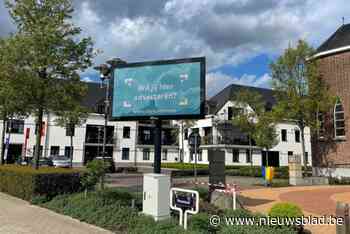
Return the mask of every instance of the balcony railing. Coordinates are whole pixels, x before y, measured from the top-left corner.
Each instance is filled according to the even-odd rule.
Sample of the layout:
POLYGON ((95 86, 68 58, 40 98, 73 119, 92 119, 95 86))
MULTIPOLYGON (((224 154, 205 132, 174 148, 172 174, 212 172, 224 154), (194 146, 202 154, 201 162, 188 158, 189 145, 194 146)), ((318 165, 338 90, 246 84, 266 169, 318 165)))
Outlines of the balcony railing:
MULTIPOLYGON (((201 145, 249 145, 249 141, 246 139, 242 137, 243 138, 233 137, 229 137, 215 136, 217 137, 211 136, 203 136, 201 139, 201 145)), ((255 143, 251 144, 254 145, 254 144, 255 143)))
MULTIPOLYGON (((139 145, 153 145, 154 143, 154 142, 153 138, 149 139, 145 139, 141 137, 139 137, 137 143, 139 145)), ((174 139, 170 139, 164 138, 161 140, 161 144, 164 145, 170 146, 174 146, 178 145, 177 141, 174 139)))

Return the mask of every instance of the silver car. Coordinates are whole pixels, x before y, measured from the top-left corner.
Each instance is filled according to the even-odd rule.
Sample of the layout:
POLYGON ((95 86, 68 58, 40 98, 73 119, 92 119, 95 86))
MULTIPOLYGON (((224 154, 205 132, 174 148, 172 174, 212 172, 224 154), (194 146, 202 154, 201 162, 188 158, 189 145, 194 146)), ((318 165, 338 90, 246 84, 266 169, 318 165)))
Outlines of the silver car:
POLYGON ((65 156, 52 156, 52 162, 54 167, 68 168, 72 167, 72 164, 70 158, 65 156))

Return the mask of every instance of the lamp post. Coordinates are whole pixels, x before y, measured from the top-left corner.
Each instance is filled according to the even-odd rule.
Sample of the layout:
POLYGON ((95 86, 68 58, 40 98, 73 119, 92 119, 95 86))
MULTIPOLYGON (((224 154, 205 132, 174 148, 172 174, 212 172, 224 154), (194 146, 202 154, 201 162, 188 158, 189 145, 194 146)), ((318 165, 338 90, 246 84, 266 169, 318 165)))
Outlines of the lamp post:
POLYGON ((104 119, 104 123, 103 140, 102 157, 104 161, 106 153, 107 131, 108 117, 109 113, 110 99, 110 81, 114 76, 114 70, 117 66, 121 64, 125 64, 126 62, 119 58, 114 58, 107 61, 107 64, 102 64, 98 66, 94 67, 94 69, 99 71, 100 73, 100 77, 102 84, 106 83, 105 88, 105 92, 104 119))

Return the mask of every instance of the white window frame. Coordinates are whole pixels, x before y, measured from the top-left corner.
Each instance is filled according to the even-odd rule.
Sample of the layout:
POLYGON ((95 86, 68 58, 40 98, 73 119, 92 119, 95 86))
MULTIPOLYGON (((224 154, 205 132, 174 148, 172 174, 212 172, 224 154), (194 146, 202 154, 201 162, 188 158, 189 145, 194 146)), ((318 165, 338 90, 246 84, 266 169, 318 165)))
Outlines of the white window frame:
POLYGON ((336 104, 334 106, 333 118, 334 130, 334 134, 335 138, 340 139, 344 139, 346 137, 345 126, 345 115, 344 108, 342 104, 341 100, 337 100, 336 104), (342 128, 344 131, 344 135, 337 135, 337 130, 341 130, 342 128), (336 116, 337 114, 341 114, 342 113, 344 117, 343 119, 337 119, 336 116), (342 121, 344 122, 344 126, 342 127, 337 126, 337 122, 341 122, 342 121), (341 106, 343 110, 339 111, 336 110, 338 106, 341 106))

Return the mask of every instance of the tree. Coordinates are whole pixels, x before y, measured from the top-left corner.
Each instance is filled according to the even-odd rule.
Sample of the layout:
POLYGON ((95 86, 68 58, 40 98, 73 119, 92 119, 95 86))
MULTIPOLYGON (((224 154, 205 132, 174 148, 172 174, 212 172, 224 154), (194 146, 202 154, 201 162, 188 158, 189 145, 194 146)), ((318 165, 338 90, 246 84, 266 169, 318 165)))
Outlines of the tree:
POLYGON ((22 71, 20 59, 21 59, 20 53, 17 53, 22 49, 17 47, 15 43, 16 38, 12 36, 5 39, 0 39, 0 117, 3 121, 2 131, 1 138, 1 152, 0 163, 3 164, 4 162, 4 155, 5 151, 4 149, 5 135, 6 129, 10 127, 8 120, 14 117, 19 117, 27 115, 27 109, 25 103, 25 98, 22 94, 22 85, 25 75, 22 71))
MULTIPOLYGON (((266 157, 268 163, 268 151, 272 148, 278 143, 277 139, 277 135, 275 129, 275 120, 273 117, 272 111, 268 110, 262 96, 258 93, 247 89, 241 89, 231 100, 236 103, 236 110, 232 119, 232 124, 238 127, 242 133, 246 134, 249 140, 249 153, 251 158, 252 152, 252 140, 255 140, 256 145, 266 150, 266 157)), ((252 160, 251 163, 252 166, 252 160)))
POLYGON ((309 126, 312 132, 316 132, 320 126, 318 119, 318 113, 322 113, 328 111, 333 104, 334 98, 330 96, 327 90, 327 87, 322 80, 317 68, 317 64, 315 60, 310 59, 314 53, 314 50, 304 41, 300 40, 295 48, 291 47, 285 50, 284 54, 279 57, 277 61, 271 64, 273 87, 276 93, 277 104, 275 108, 275 116, 279 118, 295 122, 300 130, 301 136, 301 145, 304 164, 306 167, 305 142, 305 127, 309 126))
POLYGON ((276 130, 275 120, 273 116, 273 112, 264 112, 264 114, 259 116, 259 120, 255 126, 255 130, 253 134, 253 137, 256 143, 256 145, 266 150, 266 166, 270 166, 268 158, 269 156, 269 150, 279 143, 278 142, 276 130))
POLYGON ((181 137, 180 140, 181 140, 180 157, 180 162, 183 163, 184 159, 184 144, 185 132, 195 125, 195 120, 181 120, 175 124, 179 127, 177 127, 173 129, 172 134, 175 138, 176 136, 178 141, 179 140, 179 136, 181 137))
POLYGON ((11 16, 18 29, 17 36, 20 39, 16 41, 23 49, 22 59, 27 77, 26 82, 22 84, 25 86, 25 96, 27 101, 27 105, 36 117, 36 123, 38 127, 38 133, 36 136, 35 159, 35 168, 38 168, 43 117, 44 113, 48 113, 59 108, 65 111, 64 105, 73 99, 74 95, 83 91, 84 86, 80 80, 79 73, 91 65, 91 60, 93 56, 93 50, 91 38, 85 38, 79 39, 80 29, 72 24, 71 20, 73 11, 72 2, 69 0, 7 0, 6 4, 9 10, 11 16))
POLYGON ((73 144, 74 130, 76 126, 80 126, 84 123, 85 123, 89 113, 87 108, 80 106, 80 102, 82 97, 83 97, 81 92, 80 96, 79 94, 73 97, 77 100, 71 101, 71 100, 65 105, 66 109, 67 110, 60 110, 56 111, 56 115, 59 117, 55 119, 55 120, 57 124, 58 125, 66 128, 67 133, 68 131, 68 135, 70 138, 70 155, 69 155, 71 162, 71 166, 73 162, 73 144))
MULTIPOLYGON (((249 89, 241 89, 231 100, 237 104, 237 108, 232 119, 233 125, 238 127, 242 133, 246 134, 248 138, 249 144, 249 156, 252 157, 252 140, 256 141, 254 138, 258 122, 258 121, 265 111, 265 105, 262 97, 259 93, 252 91, 247 90, 249 89)), ((251 161, 251 167, 253 164, 252 159, 251 161)))

